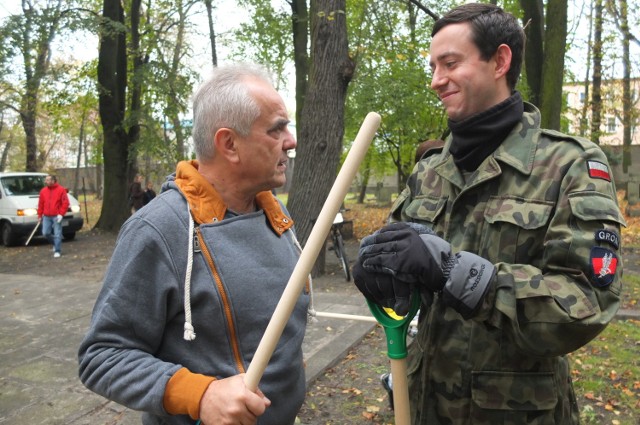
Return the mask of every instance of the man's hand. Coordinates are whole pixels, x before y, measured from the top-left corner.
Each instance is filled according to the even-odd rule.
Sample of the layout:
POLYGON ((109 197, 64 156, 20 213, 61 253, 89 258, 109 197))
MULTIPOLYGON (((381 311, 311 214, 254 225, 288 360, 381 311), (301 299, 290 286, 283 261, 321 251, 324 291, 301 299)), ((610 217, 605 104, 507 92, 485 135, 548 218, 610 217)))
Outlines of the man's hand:
POLYGON ((452 266, 450 245, 445 241, 437 236, 428 228, 414 224, 410 225, 406 223, 394 223, 384 227, 377 232, 363 239, 359 253, 362 266, 366 271, 391 275, 396 279, 409 284, 419 284, 434 292, 441 290, 447 279, 452 266))
POLYGON ((495 267, 485 259, 473 253, 462 251, 454 254, 449 243, 436 235, 428 228, 412 223, 395 223, 384 227, 377 232, 363 239, 359 252, 359 257, 356 266, 361 267, 366 273, 360 273, 363 283, 358 283, 354 266, 354 279, 358 287, 366 297, 384 306, 394 306, 398 315, 406 314, 409 304, 407 295, 411 284, 433 292, 442 292, 444 303, 455 309, 466 319, 473 317, 476 313, 495 276, 495 267), (391 280, 386 280, 374 275, 388 275, 391 280))
POLYGON ((63 216, 59 214, 56 217, 56 221, 57 223, 61 223, 61 222, 63 218, 63 216))
POLYGON ((211 382, 204 394, 200 403, 200 420, 203 425, 239 425, 237 424, 248 425, 255 424, 258 417, 264 413, 266 409, 271 403, 260 390, 256 393, 249 390, 244 383, 244 374, 234 376, 211 382))
POLYGON ((407 314, 409 310, 411 294, 411 286, 396 279, 389 275, 380 273, 369 272, 363 269, 360 259, 354 264, 352 271, 355 284, 362 294, 369 300, 384 307, 391 308, 399 315, 403 316, 407 314))

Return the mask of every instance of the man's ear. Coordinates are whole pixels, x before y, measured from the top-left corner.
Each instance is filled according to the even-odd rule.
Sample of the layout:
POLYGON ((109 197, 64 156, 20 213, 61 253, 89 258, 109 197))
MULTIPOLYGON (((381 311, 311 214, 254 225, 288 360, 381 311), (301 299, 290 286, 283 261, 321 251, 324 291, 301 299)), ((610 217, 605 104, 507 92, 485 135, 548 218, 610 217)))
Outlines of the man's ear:
POLYGON ((221 128, 214 134, 214 142, 216 155, 220 155, 227 159, 230 162, 236 162, 239 160, 237 147, 238 137, 237 133, 233 129, 227 128, 221 128))
POLYGON ((511 66, 512 54, 511 49, 505 44, 501 44, 498 48, 494 56, 496 63, 495 75, 496 79, 498 79, 506 75, 509 70, 511 66))

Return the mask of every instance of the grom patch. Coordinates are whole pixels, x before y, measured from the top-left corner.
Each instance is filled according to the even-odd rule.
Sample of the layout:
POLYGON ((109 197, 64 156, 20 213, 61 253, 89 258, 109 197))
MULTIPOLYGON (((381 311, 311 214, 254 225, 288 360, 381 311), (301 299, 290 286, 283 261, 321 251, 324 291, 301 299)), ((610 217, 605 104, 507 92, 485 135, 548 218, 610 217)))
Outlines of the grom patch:
POLYGON ((590 262, 592 270, 592 283, 598 287, 605 287, 611 284, 613 281, 617 267, 618 259, 615 253, 607 248, 597 247, 592 247, 590 257, 590 262))
POLYGON ((620 239, 617 233, 613 231, 605 229, 602 229, 595 231, 595 238, 596 242, 603 242, 608 243, 613 246, 616 250, 619 249, 620 243, 620 239))

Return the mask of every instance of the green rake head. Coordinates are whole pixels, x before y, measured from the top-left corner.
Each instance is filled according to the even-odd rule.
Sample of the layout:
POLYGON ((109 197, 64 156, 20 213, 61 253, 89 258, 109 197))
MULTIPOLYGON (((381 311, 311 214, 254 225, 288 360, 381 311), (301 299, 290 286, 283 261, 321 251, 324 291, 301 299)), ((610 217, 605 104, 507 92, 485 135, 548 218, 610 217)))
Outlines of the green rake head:
POLYGON ((397 316, 392 309, 387 309, 373 302, 366 300, 370 310, 375 318, 384 328, 387 341, 388 358, 392 359, 403 359, 407 357, 407 351, 406 342, 407 332, 411 321, 417 312, 420 306, 420 295, 415 291, 412 296, 409 311, 405 317, 397 316))

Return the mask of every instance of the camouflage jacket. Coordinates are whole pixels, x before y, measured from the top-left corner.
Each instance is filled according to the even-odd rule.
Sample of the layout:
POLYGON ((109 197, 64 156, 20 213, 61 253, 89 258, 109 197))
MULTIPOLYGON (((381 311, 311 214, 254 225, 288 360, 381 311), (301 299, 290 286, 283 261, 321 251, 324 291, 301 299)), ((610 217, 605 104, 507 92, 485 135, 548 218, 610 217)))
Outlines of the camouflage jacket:
POLYGON ((477 316, 467 322, 454 310, 443 303, 440 294, 423 294, 418 335, 409 348, 409 383, 413 424, 487 424, 578 424, 578 413, 566 355, 587 343, 605 328, 619 307, 621 287, 620 226, 626 225, 620 212, 606 157, 598 146, 586 140, 539 128, 539 111, 526 102, 523 118, 502 143, 473 173, 463 176, 449 153, 450 137, 442 153, 425 158, 417 164, 404 190, 392 208, 390 220, 418 222, 429 227, 451 244, 453 252, 469 251, 488 259, 496 266, 497 274, 477 316))

